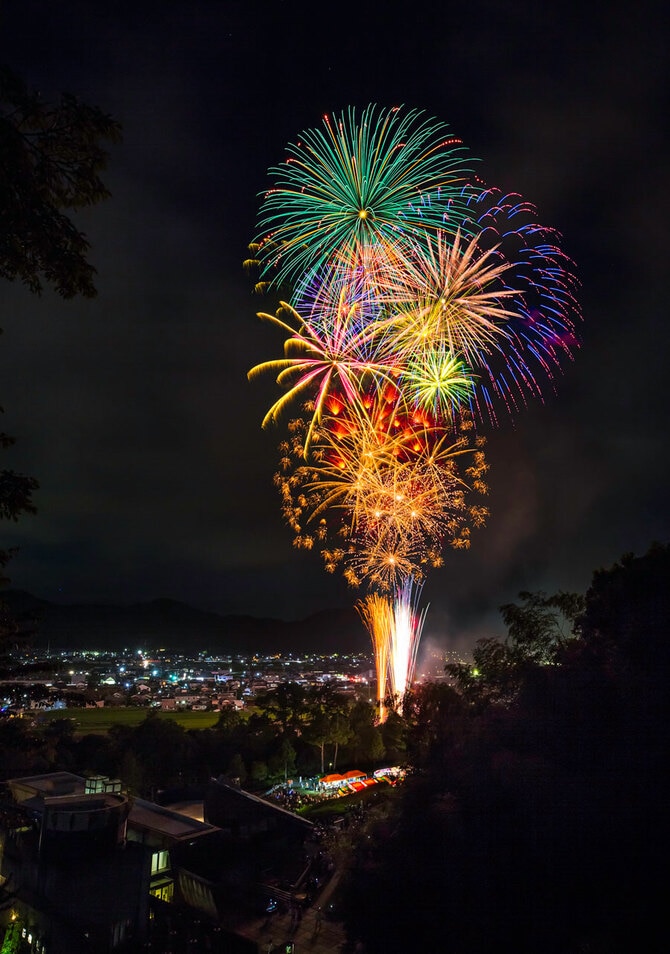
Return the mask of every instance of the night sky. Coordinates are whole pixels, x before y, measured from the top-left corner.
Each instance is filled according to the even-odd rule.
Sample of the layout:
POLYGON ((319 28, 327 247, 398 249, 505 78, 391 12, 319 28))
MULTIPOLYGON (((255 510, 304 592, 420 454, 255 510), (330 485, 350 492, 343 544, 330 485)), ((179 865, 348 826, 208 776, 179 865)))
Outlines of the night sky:
POLYGON ((425 633, 455 648, 469 645, 479 636, 500 633, 498 607, 524 590, 587 589, 593 570, 668 538, 668 362, 667 273, 669 260, 668 31, 651 3, 592 4, 487 1, 403 4, 359 2, 353 5, 165 0, 121 2, 5 0, 0 17, 0 58, 47 98, 69 90, 113 115, 124 127, 123 143, 112 148, 105 179, 113 197, 75 219, 92 243, 91 260, 98 270, 98 299, 63 302, 48 290, 38 299, 20 285, 1 284, 0 402, 4 407, 3 429, 19 438, 1 464, 39 478, 38 515, 2 527, 2 545, 21 547, 10 568, 13 586, 60 602, 132 602, 168 596, 216 612, 300 618, 318 610, 351 605, 356 596, 339 577, 324 574, 318 553, 297 552, 282 520, 272 479, 283 429, 261 431, 260 422, 275 392, 272 380, 248 383, 250 366, 280 354, 281 338, 255 314, 266 307, 242 269, 268 167, 282 160, 286 144, 328 112, 373 103, 423 108, 463 138, 487 183, 520 193, 537 206, 539 221, 559 229, 582 283, 581 348, 544 399, 487 434, 491 517, 466 552, 446 551, 444 568, 429 573, 422 600, 431 604, 425 633))

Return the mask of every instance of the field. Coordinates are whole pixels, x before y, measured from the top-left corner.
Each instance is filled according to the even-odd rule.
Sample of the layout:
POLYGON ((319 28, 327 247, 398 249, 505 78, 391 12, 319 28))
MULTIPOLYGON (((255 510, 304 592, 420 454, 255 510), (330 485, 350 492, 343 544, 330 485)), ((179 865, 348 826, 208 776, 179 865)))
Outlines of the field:
MULTIPOLYGON (((71 719, 75 722, 77 735, 96 733, 104 734, 114 725, 136 726, 146 718, 149 710, 137 707, 101 708, 87 708, 60 709, 39 713, 38 720, 42 723, 62 719, 71 719)), ((163 712, 155 710, 150 710, 161 719, 171 719, 186 729, 205 729, 213 727, 219 719, 219 712, 195 711, 163 712)))

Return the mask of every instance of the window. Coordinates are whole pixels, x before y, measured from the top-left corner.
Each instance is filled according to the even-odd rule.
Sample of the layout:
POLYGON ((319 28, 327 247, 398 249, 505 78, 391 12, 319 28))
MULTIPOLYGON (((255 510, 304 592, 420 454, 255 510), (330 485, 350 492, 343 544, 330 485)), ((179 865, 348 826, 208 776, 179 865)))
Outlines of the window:
POLYGON ((152 853, 151 874, 153 875, 159 872, 166 871, 169 867, 169 854, 167 850, 152 853))
POLYGON ((174 892, 174 882, 169 882, 150 890, 151 895, 165 902, 172 903, 174 892))

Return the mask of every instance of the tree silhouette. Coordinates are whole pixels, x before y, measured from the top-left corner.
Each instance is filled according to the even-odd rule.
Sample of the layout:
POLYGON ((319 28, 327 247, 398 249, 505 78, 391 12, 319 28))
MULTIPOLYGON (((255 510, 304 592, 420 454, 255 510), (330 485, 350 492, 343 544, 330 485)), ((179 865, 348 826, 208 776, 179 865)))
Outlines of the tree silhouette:
MULTIPOLYGON (((0 473, 0 520, 8 520, 17 521, 22 514, 34 514, 36 510, 32 498, 33 492, 38 489, 38 482, 33 478, 18 474, 11 470, 2 469, 0 473)), ((0 549, 0 585, 8 582, 2 575, 2 571, 9 561, 12 555, 12 551, 5 549, 0 549)), ((8 621, 4 625, 0 617, 0 646, 4 637, 8 638, 12 632, 16 632, 16 626, 14 621, 8 621)), ((0 431, 0 449, 6 448, 14 444, 14 439, 6 434, 0 431)))
POLYGON ((664 951, 664 876, 669 843, 667 818, 668 681, 669 549, 658 545, 642 558, 625 557, 611 569, 596 571, 573 633, 548 637, 541 624, 551 599, 541 594, 522 599, 528 615, 519 622, 524 624, 539 611, 541 623, 520 637, 518 629, 502 648, 508 653, 521 646, 515 693, 475 706, 464 683, 458 705, 455 691, 416 693, 403 713, 410 723, 410 753, 416 769, 402 790, 398 813, 356 852, 342 902, 351 942, 362 941, 368 954, 437 949, 445 954, 573 954, 628 954, 633 950, 664 951))
POLYGON ((550 597, 543 593, 520 592, 519 603, 504 604, 499 609, 509 632, 504 642, 489 637, 478 640, 473 650, 473 662, 449 664, 445 669, 454 679, 463 696, 478 707, 494 704, 509 704, 514 701, 528 676, 536 667, 554 663, 578 632, 578 621, 584 609, 584 598, 579 594, 560 592, 550 597))
POLYGON ((120 125, 96 107, 86 104, 69 94, 63 94, 54 103, 47 103, 22 80, 7 68, 0 68, 0 277, 23 282, 34 293, 41 293, 44 283, 51 285, 64 299, 80 295, 93 298, 96 293, 94 282, 95 269, 88 261, 89 244, 85 235, 76 228, 68 213, 97 203, 110 195, 100 176, 109 155, 102 144, 120 141, 120 125))
MULTIPOLYGON (((93 279, 96 270, 88 261, 89 242, 70 217, 71 212, 97 203, 110 195, 100 176, 109 155, 102 144, 118 142, 121 132, 119 124, 99 109, 64 93, 54 103, 47 103, 19 77, 6 67, 0 67, 0 278, 22 281, 32 293, 41 294, 45 283, 66 299, 79 295, 90 298, 97 295, 93 279)), ((35 479, 3 469, 0 473, 0 519, 17 520, 22 514, 35 513, 32 495, 39 485, 35 479)), ((0 646, 21 630, 2 612, 4 622, 0 620, 0 646)), ((12 551, 0 548, 0 585, 8 582, 1 574, 12 555, 12 551)), ((0 432, 0 450, 10 446, 14 439, 0 432)))

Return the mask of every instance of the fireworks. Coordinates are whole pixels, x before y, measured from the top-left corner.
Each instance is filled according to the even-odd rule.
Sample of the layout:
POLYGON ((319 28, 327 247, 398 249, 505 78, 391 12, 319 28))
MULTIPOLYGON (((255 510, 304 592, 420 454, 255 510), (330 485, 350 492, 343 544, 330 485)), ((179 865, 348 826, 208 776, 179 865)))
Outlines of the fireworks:
POLYGON ((260 314, 285 333, 284 356, 255 365, 249 376, 272 372, 283 392, 266 413, 264 426, 298 410, 300 417, 290 418, 275 480, 296 547, 320 550, 327 571, 341 570, 351 586, 367 585, 370 594, 357 605, 374 643, 380 707, 388 695, 400 699, 411 681, 424 614, 416 609, 426 568, 441 565, 445 543, 457 549, 469 547, 471 528, 483 525, 488 511, 472 497, 486 493, 484 443, 475 426, 497 420, 500 407, 513 412, 552 379, 575 345, 576 283, 556 232, 537 224, 535 209, 518 196, 504 196, 471 177, 463 145, 441 124, 418 112, 369 106, 359 114, 352 108, 301 134, 283 163, 269 171, 274 185, 263 195, 259 236, 252 248, 264 286, 290 283, 292 291, 275 315, 260 314))
POLYGON ((289 423, 292 440, 283 444, 279 471, 274 479, 282 495, 284 517, 294 532, 294 544, 302 549, 320 545, 326 568, 332 572, 339 565, 351 583, 367 582, 386 592, 410 575, 420 579, 427 565, 439 566, 444 539, 456 548, 469 545, 469 524, 481 525, 487 510, 468 501, 469 493, 486 494, 483 439, 473 436, 468 419, 459 421, 457 432, 428 424, 420 415, 403 416, 396 402, 389 407, 384 400, 370 401, 365 413, 342 405, 338 417, 325 416, 312 434, 308 464, 304 459, 304 433, 312 424, 301 418, 289 423), (460 477, 461 459, 468 464, 460 477))
POLYGON ((418 612, 418 603, 421 587, 415 585, 410 577, 396 590, 394 600, 373 593, 357 603, 357 609, 372 638, 377 676, 377 701, 380 713, 380 721, 384 720, 386 706, 389 700, 401 710, 403 699, 413 680, 419 643, 427 609, 418 612))
POLYGON ((426 118, 419 110, 383 109, 370 105, 359 116, 353 107, 338 116, 325 116, 321 128, 303 131, 297 143, 288 145, 286 161, 269 171, 276 184, 264 194, 260 224, 263 231, 258 241, 258 257, 281 280, 298 281, 346 252, 353 260, 365 255, 365 249, 392 246, 409 239, 422 243, 428 230, 442 227, 451 217, 461 218, 472 190, 466 185, 471 173, 465 164, 462 143, 449 133, 447 125, 426 118))

